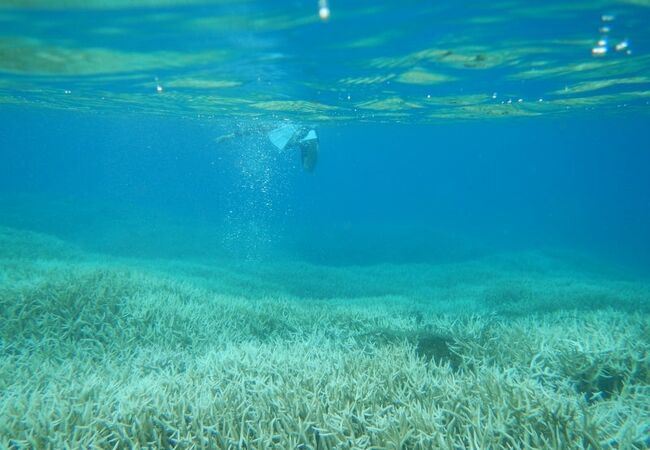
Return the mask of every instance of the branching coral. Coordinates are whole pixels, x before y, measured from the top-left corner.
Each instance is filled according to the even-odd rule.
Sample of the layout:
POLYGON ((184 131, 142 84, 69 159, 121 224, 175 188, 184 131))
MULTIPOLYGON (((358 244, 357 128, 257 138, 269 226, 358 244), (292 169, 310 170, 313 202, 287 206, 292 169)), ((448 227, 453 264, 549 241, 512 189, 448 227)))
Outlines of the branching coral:
MULTIPOLYGON (((508 315, 487 313, 478 300, 472 310, 464 300, 471 294, 503 292, 503 280, 517 279, 518 272, 495 274, 475 261, 463 269, 465 274, 483 273, 480 282, 457 278, 444 288, 463 295, 429 302, 406 294, 310 301, 274 293, 256 298, 234 296, 195 276, 175 276, 151 262, 84 259, 59 259, 48 251, 48 258, 6 258, 0 262, 8 277, 0 288, 0 448, 128 448, 277 449, 582 448, 646 448, 650 440, 650 337, 647 312, 609 309, 537 308, 537 313, 526 313, 527 302, 544 303, 533 295, 549 285, 559 289, 553 274, 535 272, 526 278, 526 301, 510 301, 508 315)), ((648 286, 641 283, 629 287, 636 299, 650 292, 648 286)), ((443 269, 416 265, 412 270, 441 274, 443 269)), ((617 281, 603 281, 590 289, 609 290, 617 281)), ((209 274, 225 269, 204 267, 203 272, 209 274)), ((568 296, 577 291, 573 286, 563 293, 568 296)), ((291 282, 279 279, 272 286, 291 282)))

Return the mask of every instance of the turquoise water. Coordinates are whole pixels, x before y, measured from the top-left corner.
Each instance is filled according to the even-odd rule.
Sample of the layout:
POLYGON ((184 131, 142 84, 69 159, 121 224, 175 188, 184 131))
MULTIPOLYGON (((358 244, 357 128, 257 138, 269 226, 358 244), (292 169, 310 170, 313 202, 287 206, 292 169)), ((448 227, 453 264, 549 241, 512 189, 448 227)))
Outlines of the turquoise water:
POLYGON ((321 21, 318 1, 191 0, 65 1, 0 1, 0 411, 0 448, 204 448, 351 449, 648 448, 650 444, 650 381, 648 317, 650 302, 650 31, 650 3, 644 0, 513 2, 323 2, 331 16, 321 21))
POLYGON ((648 109, 650 35, 646 30, 650 12, 644 2, 546 2, 542 4, 418 2, 404 4, 352 2, 333 8, 331 20, 320 22, 313 2, 216 2, 54 3, 7 4, 0 10, 1 36, 2 165, 3 223, 62 235, 107 250, 140 245, 125 241, 131 227, 162 228, 182 224, 190 234, 179 245, 193 248, 192 227, 215 228, 207 254, 218 254, 222 247, 246 247, 252 258, 278 252, 293 257, 341 261, 434 259, 454 244, 484 250, 565 247, 647 267, 649 244, 648 136, 644 131, 648 109), (284 122, 316 127, 321 144, 315 173, 301 173, 299 151, 277 151, 266 134, 284 122), (214 234, 231 236, 222 243, 214 234))

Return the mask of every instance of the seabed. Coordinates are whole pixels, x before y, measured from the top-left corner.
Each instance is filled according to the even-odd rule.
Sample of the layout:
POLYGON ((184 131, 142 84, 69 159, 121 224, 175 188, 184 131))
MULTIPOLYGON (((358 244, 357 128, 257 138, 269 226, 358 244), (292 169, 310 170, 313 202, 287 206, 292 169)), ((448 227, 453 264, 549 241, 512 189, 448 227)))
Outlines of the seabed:
POLYGON ((544 253, 500 254, 451 263, 329 267, 294 261, 264 265, 256 271, 221 262, 123 259, 89 253, 49 236, 2 227, 0 241, 0 449, 120 448, 227 449, 566 449, 648 448, 650 444, 650 327, 648 319, 650 284, 613 270, 581 269, 575 259, 544 253))

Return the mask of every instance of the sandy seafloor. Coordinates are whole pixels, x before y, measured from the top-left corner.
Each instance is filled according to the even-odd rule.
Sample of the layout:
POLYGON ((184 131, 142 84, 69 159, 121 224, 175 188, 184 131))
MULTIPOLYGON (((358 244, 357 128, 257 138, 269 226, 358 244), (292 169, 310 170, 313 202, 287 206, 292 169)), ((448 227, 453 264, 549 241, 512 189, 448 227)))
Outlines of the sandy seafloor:
POLYGON ((547 251, 483 255, 452 262, 328 266, 289 260, 246 265, 223 260, 118 258, 84 250, 52 236, 10 228, 0 230, 0 448, 11 448, 348 449, 650 448, 650 282, 618 267, 589 263, 581 255, 547 251))

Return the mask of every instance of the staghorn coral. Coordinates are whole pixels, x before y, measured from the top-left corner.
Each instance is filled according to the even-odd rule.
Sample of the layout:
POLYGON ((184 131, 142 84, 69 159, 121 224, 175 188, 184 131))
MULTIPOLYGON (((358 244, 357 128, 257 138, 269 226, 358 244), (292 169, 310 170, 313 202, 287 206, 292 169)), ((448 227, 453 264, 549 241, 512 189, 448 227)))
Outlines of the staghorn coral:
MULTIPOLYGON (((267 267, 261 287, 250 290, 255 296, 234 296, 227 277, 254 283, 252 272, 203 263, 199 272, 195 263, 112 260, 88 254, 72 260, 69 252, 53 252, 39 239, 38 250, 21 252, 19 259, 5 255, 0 264, 4 276, 0 291, 0 448, 77 448, 276 449, 581 448, 646 448, 650 440, 650 337, 647 312, 621 308, 558 308, 556 302, 544 309, 544 296, 509 302, 507 314, 493 314, 482 308, 481 297, 486 292, 503 292, 504 282, 525 276, 527 290, 538 293, 549 287, 571 299, 582 287, 609 293, 622 283, 614 279, 595 281, 584 274, 562 270, 563 280, 573 275, 577 281, 563 290, 554 271, 522 272, 496 265, 493 259, 437 267, 349 268, 373 281, 373 270, 383 278, 392 272, 398 286, 403 275, 422 280, 433 274, 447 281, 444 300, 425 301, 420 290, 368 297, 346 297, 312 300, 281 294, 285 277, 275 278, 267 267), (534 301, 536 313, 525 312, 534 301), (472 309, 466 299, 475 295, 472 309), (218 283, 211 276, 221 273, 218 283)), ((647 284, 626 282, 626 290, 636 302, 650 291, 647 284)), ((327 279, 336 284, 340 269, 311 266, 306 272, 329 271, 327 279)))

